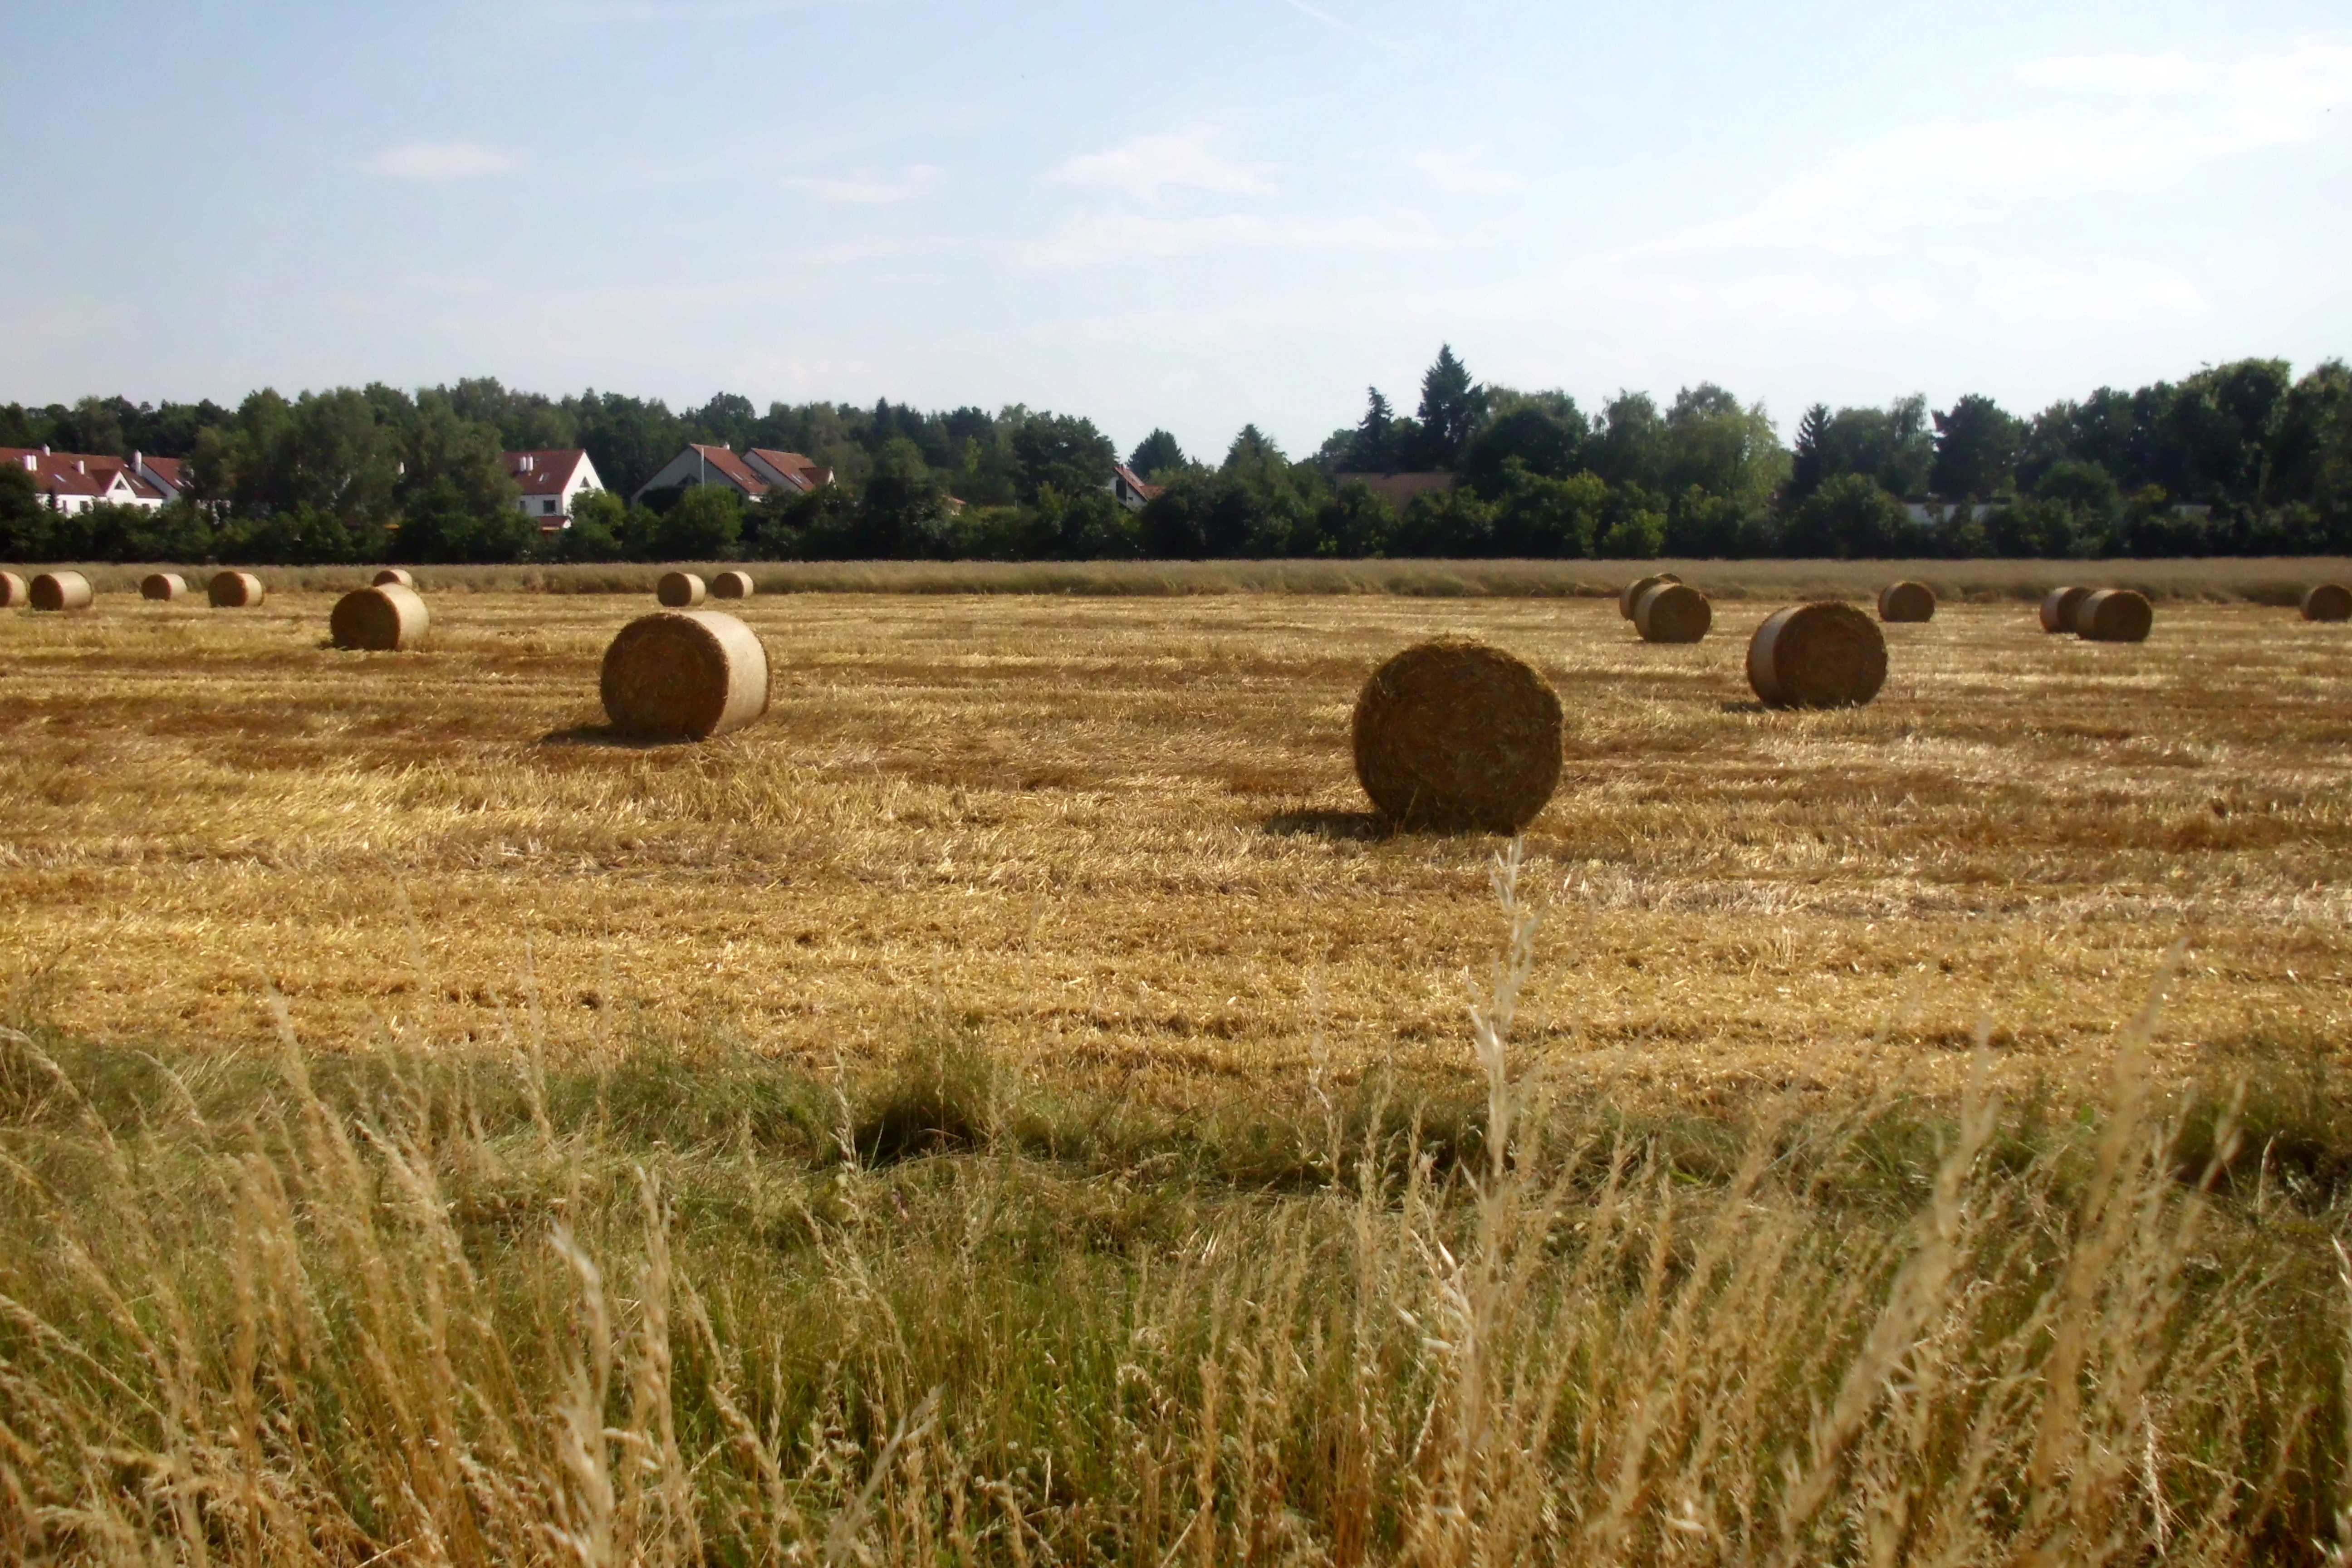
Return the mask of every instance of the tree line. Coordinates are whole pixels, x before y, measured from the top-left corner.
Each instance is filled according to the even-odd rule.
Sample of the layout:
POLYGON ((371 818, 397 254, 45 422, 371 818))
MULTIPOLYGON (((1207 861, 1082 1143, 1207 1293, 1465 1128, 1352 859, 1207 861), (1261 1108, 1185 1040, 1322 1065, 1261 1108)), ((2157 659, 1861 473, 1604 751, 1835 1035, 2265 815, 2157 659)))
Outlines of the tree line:
POLYGON ((1786 444, 1764 408, 1706 382, 1662 405, 1647 393, 1622 392, 1589 414, 1568 393, 1481 385, 1449 347, 1440 350, 1409 416, 1372 387, 1362 417, 1296 460, 1252 425, 1213 463, 1193 459, 1166 430, 1153 430, 1127 459, 1160 494, 1138 512, 1118 505, 1106 486, 1118 448, 1090 419, 1019 407, 926 411, 901 405, 771 404, 724 394, 694 410, 595 390, 556 400, 480 379, 410 393, 379 384, 299 395, 257 391, 236 407, 89 398, 70 406, 0 406, 0 445, 186 458, 193 499, 157 510, 99 507, 69 517, 43 507, 23 470, 0 468, 0 558, 269 563, 926 558, 1028 559, 1335 556, 1555 557, 2076 557, 2342 552, 2352 549, 2352 371, 2332 360, 2296 378, 2284 360, 2243 360, 2126 392, 2107 387, 2021 417, 1974 394, 1937 410, 1916 395, 1881 407, 1806 408, 1786 444), (687 442, 797 450, 835 471, 836 481, 805 496, 780 490, 749 505, 728 486, 707 486, 627 501, 687 442), (503 451, 577 447, 587 450, 608 490, 576 504, 572 528, 551 534, 520 510, 503 451), (1443 474, 1402 494, 1369 475, 1443 474))

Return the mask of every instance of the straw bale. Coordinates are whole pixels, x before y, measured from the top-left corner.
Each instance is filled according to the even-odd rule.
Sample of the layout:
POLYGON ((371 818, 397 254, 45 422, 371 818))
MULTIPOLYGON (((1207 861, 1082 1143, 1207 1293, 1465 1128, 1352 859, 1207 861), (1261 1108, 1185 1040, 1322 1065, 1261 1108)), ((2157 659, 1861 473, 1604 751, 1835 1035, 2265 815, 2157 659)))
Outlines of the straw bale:
POLYGON ((709 584, 709 596, 717 599, 745 599, 752 596, 755 591, 753 581, 748 573, 737 569, 717 574, 709 584))
POLYGON ((2040 614, 2042 629, 2051 635, 2074 631, 2074 614, 2082 600, 2089 595, 2092 590, 2083 586, 2063 586, 2052 590, 2042 601, 2040 614))
POLYGON ((2104 589, 2086 595, 2074 608, 2074 629, 2084 640, 2137 643, 2146 640, 2152 626, 2152 606, 2147 596, 2129 589, 2104 589))
POLYGON ((336 647, 372 651, 402 651, 420 647, 429 628, 430 616, 425 601, 413 588, 398 584, 385 584, 355 591, 340 598, 331 615, 331 637, 336 647))
POLYGON ((0 572, 0 607, 23 607, 29 603, 29 584, 25 577, 13 572, 0 572))
POLYGON ((1353 754, 1359 781, 1381 814, 1401 826, 1516 832, 1538 815, 1556 787, 1562 760, 1562 708, 1557 694, 1534 668, 1507 652, 1470 640, 1442 638, 1408 647, 1381 665, 1364 685, 1352 717, 1353 754))
POLYGON ((1881 621, 1891 623, 1921 623, 1933 620, 1937 602, 1934 592, 1923 584, 1907 580, 1893 584, 1881 590, 1876 603, 1881 621))
POLYGON ((745 624, 722 611, 663 611, 634 620, 618 634, 605 654, 601 675, 601 699, 614 728, 624 734, 656 740, 703 740, 740 727, 761 716, 769 707, 769 663, 763 645, 745 624))
POLYGON ((87 578, 77 571, 61 571, 36 575, 31 582, 29 591, 30 606, 35 610, 53 612, 88 608, 93 602, 93 591, 87 578))
POLYGON ((190 590, 184 575, 171 573, 153 573, 142 577, 141 584, 142 598, 153 601, 171 602, 185 597, 190 590))
POLYGON ((378 571, 372 579, 372 586, 395 585, 413 590, 416 587, 413 574, 404 569, 387 567, 378 571))
POLYGON ((705 581, 697 574, 679 571, 666 573, 658 581, 656 590, 657 602, 666 606, 677 609, 689 609, 702 605, 708 595, 705 581))
POLYGON ((2352 620, 2352 588, 2332 583, 2315 585, 2306 591, 2301 601, 2301 615, 2305 621, 2337 622, 2352 620))
POLYGON ((1887 669, 1885 642, 1877 624, 1855 606, 1833 600, 1783 608, 1767 618, 1753 636, 1747 655, 1747 669, 1752 689, 1768 706, 1786 708, 1826 708, 1864 705, 1872 700, 1882 688, 1887 669))
POLYGON ((215 575, 208 584, 209 603, 215 607, 252 607, 262 604, 266 591, 262 581, 253 574, 236 571, 224 571, 215 575))
POLYGON ((1680 583, 1679 576, 1669 573, 1642 577, 1627 584, 1621 590, 1620 600, 1621 617, 1630 620, 1633 618, 1635 609, 1642 595, 1650 589, 1660 584, 1680 583))
POLYGON ((1679 582, 1656 584, 1641 596, 1635 606, 1634 623, 1643 639, 1654 643, 1693 643, 1702 639, 1711 626, 1711 605, 1706 595, 1679 582))

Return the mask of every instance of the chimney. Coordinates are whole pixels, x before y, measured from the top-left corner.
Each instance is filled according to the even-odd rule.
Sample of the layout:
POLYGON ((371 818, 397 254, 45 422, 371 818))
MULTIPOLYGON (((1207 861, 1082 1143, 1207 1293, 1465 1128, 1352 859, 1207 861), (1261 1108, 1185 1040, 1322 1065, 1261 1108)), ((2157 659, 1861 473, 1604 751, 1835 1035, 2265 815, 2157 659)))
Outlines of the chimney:
POLYGON ((143 451, 134 450, 131 463, 131 471, 135 474, 141 471, 143 468, 143 451))
POLYGON ((39 468, 39 457, 32 453, 28 452, 24 455, 23 461, 25 468, 29 471, 37 472, 39 468))
POLYGON ((88 471, 86 459, 78 458, 75 464, 77 472, 86 476, 88 471))

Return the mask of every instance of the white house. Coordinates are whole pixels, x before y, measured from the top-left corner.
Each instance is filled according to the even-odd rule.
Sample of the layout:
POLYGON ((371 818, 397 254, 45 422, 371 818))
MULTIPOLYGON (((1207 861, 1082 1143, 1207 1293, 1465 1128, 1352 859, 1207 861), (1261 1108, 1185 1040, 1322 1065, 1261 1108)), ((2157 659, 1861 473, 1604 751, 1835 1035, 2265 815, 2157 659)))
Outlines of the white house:
POLYGON ((1108 487, 1120 505, 1132 511, 1139 510, 1162 492, 1163 487, 1147 484, 1127 465, 1115 462, 1108 487))
POLYGON ((35 489, 52 510, 71 515, 100 504, 135 506, 150 510, 161 509, 167 499, 161 489, 134 474, 123 459, 111 456, 55 452, 47 448, 0 448, 0 461, 21 468, 32 477, 35 489))
POLYGON ((752 448, 744 453, 744 461, 751 469, 772 487, 782 487, 804 495, 833 481, 834 471, 800 454, 771 449, 752 448))
POLYGON ((767 493, 772 485, 726 447, 690 444, 646 481, 632 499, 637 500, 656 490, 688 488, 706 483, 722 483, 732 487, 747 500, 756 500, 767 493))
POLYGON ((604 489, 585 450, 574 448, 509 451, 504 454, 505 466, 520 490, 518 504, 522 511, 540 522, 543 531, 558 531, 569 527, 572 508, 579 496, 604 489))
POLYGON ((187 459, 168 458, 151 458, 141 452, 133 452, 131 468, 134 477, 157 489, 167 502, 182 499, 189 491, 191 481, 187 475, 187 459))

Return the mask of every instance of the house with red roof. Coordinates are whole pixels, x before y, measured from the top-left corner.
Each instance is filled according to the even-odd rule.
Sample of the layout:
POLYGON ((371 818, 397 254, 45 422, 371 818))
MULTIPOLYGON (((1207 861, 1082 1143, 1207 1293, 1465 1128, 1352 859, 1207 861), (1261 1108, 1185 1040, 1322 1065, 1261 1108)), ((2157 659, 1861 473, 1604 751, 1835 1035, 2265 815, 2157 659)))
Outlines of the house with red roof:
POLYGON ((52 510, 70 515, 100 504, 135 506, 152 510, 162 508, 167 498, 160 488, 140 477, 123 458, 109 455, 58 453, 47 448, 0 448, 0 462, 24 468, 31 477, 36 490, 52 510))
POLYGON ((1145 483, 1127 464, 1114 463, 1112 478, 1108 486, 1118 502, 1131 511, 1139 510, 1161 493, 1164 488, 1145 483))
POLYGON ((543 532, 556 532, 569 527, 572 508, 579 496, 604 489, 586 452, 581 448, 509 451, 503 454, 508 471, 518 484, 520 510, 541 524, 543 532))
POLYGON ((157 489, 166 501, 176 500, 187 494, 191 487, 187 458, 149 457, 134 450, 131 464, 132 475, 157 489))
POLYGON ((772 487, 781 486, 804 495, 833 481, 834 471, 800 454, 772 449, 751 448, 744 454, 744 463, 772 487))
POLYGON ((690 444, 654 475, 632 497, 633 501, 643 500, 650 493, 668 489, 681 490, 703 484, 723 484, 732 487, 747 500, 755 500, 768 493, 771 484, 727 447, 690 444))

